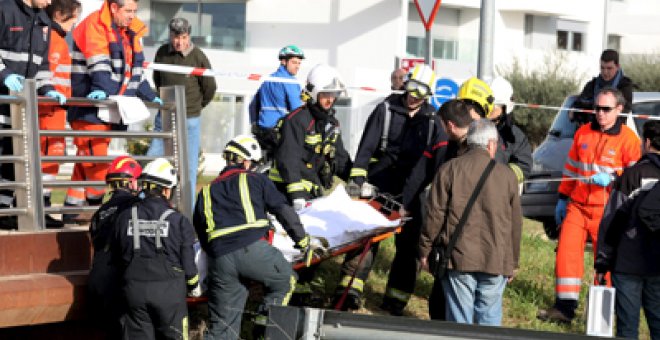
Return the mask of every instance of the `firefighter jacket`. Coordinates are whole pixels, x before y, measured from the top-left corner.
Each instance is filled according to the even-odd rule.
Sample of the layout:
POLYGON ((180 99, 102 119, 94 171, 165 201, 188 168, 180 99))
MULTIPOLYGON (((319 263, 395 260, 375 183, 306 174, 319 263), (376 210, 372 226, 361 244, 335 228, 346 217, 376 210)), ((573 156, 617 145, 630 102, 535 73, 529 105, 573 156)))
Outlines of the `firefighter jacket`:
MULTIPOLYGON (((69 45, 66 40, 66 33, 57 22, 52 22, 48 58, 50 69, 52 76, 52 80, 55 90, 66 96, 67 98, 71 97, 71 56, 69 50, 69 45)), ((65 111, 64 107, 53 105, 41 105, 39 108, 39 114, 52 116, 57 111, 65 111)))
MULTIPOLYGON (((98 90, 105 92, 108 96, 113 95, 136 96, 146 101, 152 102, 156 95, 147 81, 143 79, 143 65, 145 60, 141 43, 141 39, 147 32, 147 28, 137 17, 132 20, 130 26, 124 29, 119 28, 113 23, 108 1, 105 1, 101 9, 87 16, 73 31, 72 74, 71 72, 72 95, 76 97, 85 97, 93 91, 98 90)), ((70 107, 67 117, 69 121, 82 120, 97 124, 106 124, 97 117, 98 107, 70 107)))
MULTIPOLYGON (((48 62, 49 30, 50 20, 44 10, 36 10, 28 6, 21 0, 0 0, 0 95, 5 95, 10 92, 4 84, 5 78, 13 73, 23 76, 27 79, 36 79, 38 92, 41 96, 53 89, 48 62)), ((0 105, 0 124, 10 124, 9 119, 1 116, 9 116, 9 105, 0 105)))
POLYGON ((376 107, 367 120, 350 176, 360 186, 366 179, 381 191, 396 195, 402 194, 402 202, 406 209, 410 209, 412 204, 418 201, 419 194, 432 179, 439 166, 444 160, 448 141, 448 137, 433 107, 425 101, 417 113, 411 117, 405 104, 407 93, 391 95, 376 107), (384 129, 388 123, 390 129, 384 129))
POLYGON ((285 196, 276 189, 274 184, 263 174, 249 171, 237 165, 231 165, 226 167, 212 183, 204 187, 198 195, 193 214, 193 221, 201 246, 209 256, 217 258, 253 243, 264 237, 270 227, 266 212, 273 213, 296 244, 306 235, 304 229, 296 213, 288 203, 285 196))
POLYGON ((121 212, 140 200, 138 197, 127 190, 121 189, 115 189, 107 202, 100 206, 93 216, 90 225, 90 234, 92 243, 95 253, 103 251, 107 252, 114 233, 115 226, 117 218, 121 212))
MULTIPOLYGON (((161 250, 157 250, 155 227, 150 233, 141 231, 139 256, 146 258, 156 258, 164 254, 168 264, 176 272, 183 272, 188 285, 192 286, 198 282, 199 278, 194 260, 194 251, 195 233, 189 220, 179 212, 173 211, 164 220, 166 226, 160 226, 160 239, 162 246, 161 250)), ((134 254, 132 207, 124 210, 117 218, 117 222, 113 239, 113 246, 118 252, 116 261, 121 269, 126 269, 133 260, 134 254)), ((140 223, 155 225, 167 210, 172 210, 169 203, 163 196, 148 196, 132 206, 137 208, 137 218, 140 223)), ((157 272, 161 268, 152 268, 157 272)))
POLYGON ((608 130, 602 132, 599 125, 594 122, 584 125, 577 130, 564 167, 563 176, 566 180, 562 181, 558 189, 560 196, 564 198, 568 197, 575 202, 587 205, 599 205, 604 206, 609 198, 610 188, 605 188, 590 182, 589 177, 600 172, 606 172, 612 174, 620 175, 625 167, 633 165, 640 157, 641 150, 639 138, 632 130, 617 120, 614 126, 608 130))
POLYGON ((650 196, 660 188, 657 183, 660 178, 660 153, 648 153, 641 158, 639 162, 624 171, 622 176, 615 181, 611 195, 607 205, 600 225, 596 257, 594 265, 597 272, 604 273, 609 271, 626 274, 643 276, 660 274, 660 233, 653 231, 641 222, 639 215, 639 209, 646 198, 650 196))
MULTIPOLYGON (((257 123, 259 127, 270 129, 274 128, 280 119, 304 104, 301 99, 301 86, 297 83, 290 83, 269 81, 265 81, 259 89, 250 106, 252 110, 251 115, 251 119, 253 123, 257 123)), ((278 70, 270 75, 272 77, 282 78, 288 80, 296 81, 295 76, 289 73, 284 65, 281 65, 278 70)))
POLYGON ((532 156, 531 146, 528 139, 521 129, 509 122, 509 117, 503 117, 503 121, 497 126, 499 135, 499 145, 495 156, 495 160, 501 163, 509 165, 516 175, 519 183, 523 182, 525 178, 528 178, 533 163, 532 156))
POLYGON ((348 153, 343 146, 339 123, 334 116, 334 108, 327 112, 315 104, 308 104, 291 113, 280 121, 280 144, 275 152, 274 165, 269 174, 270 179, 286 186, 286 192, 292 200, 298 198, 311 199, 322 195, 322 187, 331 188, 334 174, 347 181, 352 164, 348 153))

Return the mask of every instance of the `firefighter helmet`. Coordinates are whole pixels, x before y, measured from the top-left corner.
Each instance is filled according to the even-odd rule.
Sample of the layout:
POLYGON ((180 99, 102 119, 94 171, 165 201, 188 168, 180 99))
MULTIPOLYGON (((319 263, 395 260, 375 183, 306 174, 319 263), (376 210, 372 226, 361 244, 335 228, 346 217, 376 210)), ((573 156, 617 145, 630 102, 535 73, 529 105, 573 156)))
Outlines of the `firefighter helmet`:
POLYGON ((140 181, 145 182, 152 183, 165 188, 172 188, 178 184, 178 178, 176 169, 172 165, 171 163, 164 158, 157 158, 145 166, 142 173, 139 178, 140 181))
POLYGON ((262 157, 262 151, 260 146, 256 139, 251 135, 238 135, 230 140, 227 144, 224 150, 225 159, 229 160, 231 159, 229 154, 237 156, 244 160, 256 162, 260 161, 262 157))
POLYGON ((323 92, 326 93, 335 93, 339 96, 347 90, 339 77, 339 75, 335 69, 325 64, 317 64, 309 73, 307 79, 306 91, 308 91, 311 98, 312 102, 316 102, 318 99, 318 94, 323 92))
POLYGON ((288 59, 294 57, 300 58, 301 59, 305 59, 304 55, 303 50, 298 47, 295 45, 288 45, 280 49, 278 56, 280 60, 284 59, 288 59))
POLYGON ((502 77, 496 77, 489 84, 494 96, 494 105, 501 105, 505 110, 504 114, 509 114, 512 112, 514 105, 512 101, 513 93, 513 88, 509 81, 502 77))
POLYGON ((427 98, 432 94, 432 90, 435 85, 435 80, 436 76, 435 73, 431 67, 425 64, 417 64, 406 76, 404 79, 404 90, 409 93, 414 97, 420 99, 427 98))
POLYGON ((457 98, 466 102, 475 104, 479 109, 481 116, 488 118, 493 108, 494 97, 491 88, 482 80, 476 77, 472 77, 463 83, 459 89, 457 98))
POLYGON ((126 155, 123 155, 118 157, 113 160, 109 167, 105 178, 106 182, 116 181, 133 180, 137 179, 142 173, 142 168, 138 162, 131 157, 126 155))

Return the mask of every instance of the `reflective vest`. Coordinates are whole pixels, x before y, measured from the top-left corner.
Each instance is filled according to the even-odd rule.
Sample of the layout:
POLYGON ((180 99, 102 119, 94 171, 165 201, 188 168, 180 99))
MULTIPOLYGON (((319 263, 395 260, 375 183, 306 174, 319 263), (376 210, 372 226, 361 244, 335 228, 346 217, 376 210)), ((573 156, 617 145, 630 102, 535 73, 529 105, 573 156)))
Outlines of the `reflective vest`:
MULTIPOLYGON (((52 73, 52 81, 56 91, 60 92, 68 98, 71 97, 71 56, 69 52, 69 46, 65 39, 66 34, 57 23, 53 23, 48 57, 50 69, 52 73)), ((56 111, 64 111, 63 107, 52 105, 40 105, 39 109, 39 113, 49 115, 56 111)))
POLYGON ((600 172, 606 172, 612 174, 620 175, 625 167, 633 165, 641 156, 640 140, 632 130, 618 121, 613 127, 603 133, 597 123, 586 124, 579 128, 575 135, 563 172, 563 177, 567 179, 575 178, 575 180, 563 180, 559 187, 559 193, 569 197, 572 201, 589 205, 605 205, 609 197, 610 187, 605 188, 590 182, 589 177, 600 172))

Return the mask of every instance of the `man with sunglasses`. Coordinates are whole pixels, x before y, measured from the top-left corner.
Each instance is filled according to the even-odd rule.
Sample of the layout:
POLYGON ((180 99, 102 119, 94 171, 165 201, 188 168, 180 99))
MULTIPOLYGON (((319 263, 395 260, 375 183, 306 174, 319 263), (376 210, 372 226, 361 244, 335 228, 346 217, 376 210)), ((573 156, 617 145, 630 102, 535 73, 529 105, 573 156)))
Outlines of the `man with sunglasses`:
MULTIPOLYGON (((404 93, 391 95, 376 107, 367 120, 351 173, 348 190, 356 195, 366 196, 373 184, 380 191, 394 196, 402 205, 401 212, 411 218, 404 225, 401 233, 395 236, 396 255, 393 261, 383 302, 381 307, 394 315, 401 315, 414 290, 417 272, 417 254, 416 250, 421 226, 421 210, 420 193, 431 180, 436 168, 431 166, 444 157, 448 138, 433 107, 427 102, 435 85, 435 74, 429 65, 418 64, 410 71, 404 80, 404 93)), ((348 255, 341 270, 342 275, 336 296, 343 292, 357 268, 357 275, 351 285, 344 309, 359 309, 361 294, 378 247, 374 246, 363 261, 363 266, 357 267, 361 251, 348 255)))
POLYGON ((557 224, 561 226, 556 256, 556 284, 555 289, 556 297, 554 306, 546 310, 540 310, 537 316, 540 320, 570 323, 574 317, 578 302, 583 270, 585 241, 589 235, 594 246, 593 254, 597 254, 598 232, 600 221, 611 190, 609 186, 614 178, 622 173, 624 168, 633 165, 641 156, 640 140, 635 133, 617 118, 624 108, 626 100, 620 91, 611 87, 606 87, 599 92, 594 106, 595 118, 591 123, 581 126, 576 132, 563 172, 563 180, 558 189, 560 197, 556 206, 555 217, 557 224))

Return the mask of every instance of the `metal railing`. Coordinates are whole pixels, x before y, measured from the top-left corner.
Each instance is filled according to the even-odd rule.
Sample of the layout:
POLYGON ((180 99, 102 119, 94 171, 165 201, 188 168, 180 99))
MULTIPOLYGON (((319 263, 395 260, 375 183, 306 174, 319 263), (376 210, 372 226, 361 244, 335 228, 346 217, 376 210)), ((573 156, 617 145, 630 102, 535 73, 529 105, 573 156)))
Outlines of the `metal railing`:
MULTIPOLYGON (((67 130, 39 130, 38 103, 57 103, 54 99, 37 96, 35 80, 25 80, 23 91, 9 96, 0 96, 0 104, 10 104, 11 129, 0 129, 0 137, 11 137, 13 141, 13 155, 0 155, 0 163, 14 163, 15 180, 0 182, 0 189, 13 189, 15 193, 15 207, 0 210, 0 216, 16 215, 18 219, 18 231, 37 231, 45 228, 45 214, 55 213, 70 214, 97 210, 98 206, 72 207, 67 206, 46 208, 44 204, 43 187, 62 188, 83 186, 88 187, 105 187, 105 181, 72 181, 68 180, 42 181, 41 162, 62 163, 102 162, 109 163, 115 156, 79 156, 75 155, 55 156, 40 156, 40 137, 45 136, 125 138, 164 138, 164 157, 171 161, 179 173, 179 184, 174 192, 173 203, 186 216, 192 217, 192 203, 189 199, 192 195, 189 179, 190 175, 188 167, 185 88, 181 86, 166 87, 161 89, 160 95, 164 102, 162 106, 152 103, 144 103, 147 107, 160 109, 162 114, 162 132, 134 131, 89 131, 67 130)), ((110 100, 91 100, 84 98, 69 98, 65 106, 115 107, 116 103, 110 100)), ((133 156, 137 161, 149 161, 158 157, 142 156, 133 156)))

